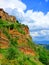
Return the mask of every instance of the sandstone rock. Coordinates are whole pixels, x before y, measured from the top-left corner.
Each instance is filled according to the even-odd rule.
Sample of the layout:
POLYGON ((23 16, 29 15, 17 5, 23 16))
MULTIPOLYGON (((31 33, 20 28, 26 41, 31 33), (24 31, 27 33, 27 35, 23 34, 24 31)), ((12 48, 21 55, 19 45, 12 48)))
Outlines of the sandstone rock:
POLYGON ((16 22, 16 17, 9 15, 8 16, 8 12, 7 14, 3 9, 0 9, 0 19, 5 20, 12 22, 16 22))

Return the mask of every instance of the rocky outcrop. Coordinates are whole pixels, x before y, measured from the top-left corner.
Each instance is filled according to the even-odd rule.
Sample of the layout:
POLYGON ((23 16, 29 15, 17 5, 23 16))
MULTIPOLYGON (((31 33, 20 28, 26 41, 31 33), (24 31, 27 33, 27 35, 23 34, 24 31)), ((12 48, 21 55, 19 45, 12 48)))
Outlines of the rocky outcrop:
POLYGON ((8 48, 9 44, 8 38, 1 32, 0 33, 0 48, 5 49, 3 48, 8 48))
POLYGON ((29 35, 29 30, 28 26, 24 26, 23 29, 27 35, 28 33, 29 35))
POLYGON ((31 49, 29 48, 25 48, 21 47, 20 49, 19 47, 20 51, 21 51, 27 55, 30 55, 35 56, 35 52, 31 49))
POLYGON ((8 16, 8 12, 7 14, 3 9, 0 9, 0 19, 5 20, 12 22, 16 22, 16 17, 9 15, 8 16))
MULTIPOLYGON (((14 28, 14 25, 10 26, 10 25, 7 27, 4 28, 4 27, 0 29, 0 47, 1 49, 6 49, 9 48, 9 43, 10 43, 9 36, 6 35, 9 34, 10 35, 10 38, 14 39, 15 42, 18 43, 18 46, 21 52, 22 51, 24 53, 28 55, 29 54, 30 55, 30 54, 34 56, 35 54, 33 50, 30 49, 30 45, 28 45, 28 40, 27 39, 29 39, 30 40, 31 38, 30 38, 29 29, 28 26, 19 23, 16 23, 16 25, 15 26, 18 26, 16 28, 14 28), (25 48, 23 48, 24 46, 25 48), (8 33, 5 33, 8 32, 8 33), (6 29, 4 30, 4 29, 6 29), (15 39, 17 39, 15 40, 15 39)), ((8 15, 8 13, 5 12, 4 11, 3 9, 0 9, 0 19, 2 19, 5 22, 4 20, 6 20, 7 22, 12 22, 12 24, 16 22, 16 18, 14 16, 8 15)), ((8 24, 8 23, 7 23, 8 24)), ((6 24, 5 25, 6 25, 6 24)))

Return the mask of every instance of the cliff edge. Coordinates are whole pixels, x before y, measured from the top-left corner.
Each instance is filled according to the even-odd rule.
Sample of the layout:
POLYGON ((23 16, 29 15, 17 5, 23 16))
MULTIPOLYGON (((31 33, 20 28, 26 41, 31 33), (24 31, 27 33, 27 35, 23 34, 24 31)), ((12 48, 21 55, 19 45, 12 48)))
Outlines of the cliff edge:
POLYGON ((49 53, 48 55, 49 51, 45 49, 43 48, 45 47, 38 45, 37 45, 33 42, 29 32, 29 29, 27 25, 22 24, 17 21, 15 17, 10 15, 7 13, 2 9, 0 9, 0 65, 45 65, 43 64, 48 65, 49 65, 49 53))

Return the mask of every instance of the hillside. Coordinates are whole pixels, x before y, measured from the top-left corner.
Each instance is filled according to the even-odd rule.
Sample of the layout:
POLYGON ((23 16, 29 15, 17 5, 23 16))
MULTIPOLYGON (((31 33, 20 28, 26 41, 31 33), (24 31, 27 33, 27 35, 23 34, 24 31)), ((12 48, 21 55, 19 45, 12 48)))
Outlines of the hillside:
POLYGON ((44 48, 43 46, 37 45, 33 42, 31 37, 29 33, 29 29, 28 26, 20 23, 16 20, 15 21, 15 17, 13 15, 11 19, 11 15, 6 14, 6 11, 5 13, 3 9, 0 9, 0 65, 49 65, 49 51, 44 48), (7 16, 9 16, 8 20, 7 17, 7 16))
POLYGON ((38 44, 41 45, 47 49, 48 51, 49 49, 49 44, 38 44))

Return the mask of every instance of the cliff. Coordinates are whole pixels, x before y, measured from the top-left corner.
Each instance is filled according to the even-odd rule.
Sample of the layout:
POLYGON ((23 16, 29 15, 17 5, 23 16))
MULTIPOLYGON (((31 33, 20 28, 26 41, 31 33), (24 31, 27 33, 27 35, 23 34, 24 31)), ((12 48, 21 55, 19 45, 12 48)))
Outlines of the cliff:
MULTIPOLYGON (((0 9, 0 19, 2 19, 2 23, 7 23, 3 21, 3 20, 11 22, 11 24, 10 24, 3 29, 1 31, 1 27, 0 30, 0 47, 1 49, 5 49, 9 47, 9 40, 7 36, 8 35, 4 35, 6 34, 2 32, 6 32, 8 29, 8 34, 11 35, 11 36, 14 40, 16 37, 17 41, 17 42, 20 48, 18 49, 22 50, 23 46, 26 46, 26 50, 26 53, 23 49, 23 53, 24 51, 27 55, 28 53, 27 51, 29 51, 29 55, 30 54, 33 55, 35 54, 33 54, 34 52, 30 49, 30 50, 27 49, 28 48, 30 48, 30 46, 28 44, 28 40, 26 40, 31 38, 29 33, 29 29, 28 26, 26 26, 22 24, 17 23, 16 18, 13 16, 7 14, 9 13, 7 13, 2 9, 0 9), (16 26, 17 26, 15 30, 14 25, 16 26), (33 53, 32 53, 31 52, 32 51, 33 53), (14 21, 14 24, 13 23, 14 21), (16 23, 16 24, 15 25, 15 23, 16 23), (7 29, 6 30, 6 28, 7 28, 7 29), (18 38, 18 39, 17 40, 17 38, 18 38)), ((0 22, 1 24, 1 20, 0 22)))
POLYGON ((27 25, 22 24, 17 21, 15 17, 10 15, 7 13, 2 9, 0 9, 0 65, 42 65, 46 64, 47 65, 49 64, 49 58, 48 60, 49 56, 48 52, 49 52, 49 51, 48 51, 42 47, 43 46, 37 45, 33 42, 29 32, 29 29, 27 25), (44 57, 43 55, 44 53, 44 57))
POLYGON ((13 22, 16 22, 16 17, 9 15, 8 16, 8 12, 7 14, 3 9, 0 9, 0 17, 1 19, 13 22))

